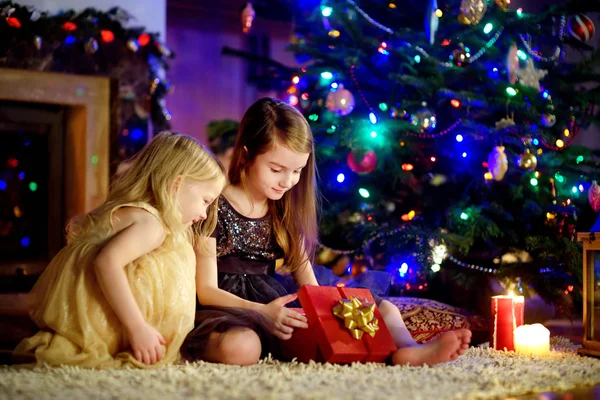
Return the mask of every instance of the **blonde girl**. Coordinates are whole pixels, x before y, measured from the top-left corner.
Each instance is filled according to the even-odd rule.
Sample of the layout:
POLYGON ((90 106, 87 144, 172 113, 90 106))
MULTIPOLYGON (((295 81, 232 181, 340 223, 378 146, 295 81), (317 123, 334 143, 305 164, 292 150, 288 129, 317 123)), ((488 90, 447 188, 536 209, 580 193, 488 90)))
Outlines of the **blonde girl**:
POLYGON ((224 171, 213 155, 194 139, 182 134, 166 132, 158 135, 132 160, 111 186, 107 200, 91 213, 73 219, 67 227, 68 243, 51 262, 34 286, 30 296, 30 315, 41 331, 17 345, 15 355, 34 355, 37 362, 55 365, 74 365, 93 368, 106 368, 130 365, 143 368, 168 364, 178 360, 180 347, 186 335, 192 330, 195 311, 195 260, 193 246, 201 237, 210 235, 216 225, 218 197, 226 182, 224 171))

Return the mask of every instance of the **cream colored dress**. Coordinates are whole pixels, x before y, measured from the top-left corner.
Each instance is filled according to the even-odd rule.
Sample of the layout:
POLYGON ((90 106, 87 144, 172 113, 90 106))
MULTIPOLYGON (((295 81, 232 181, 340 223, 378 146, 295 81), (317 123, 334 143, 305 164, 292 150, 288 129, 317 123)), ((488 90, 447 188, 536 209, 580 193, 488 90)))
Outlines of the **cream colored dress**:
POLYGON ((32 289, 30 315, 41 331, 20 343, 14 352, 34 354, 39 364, 43 362, 55 365, 74 365, 91 368, 117 368, 130 365, 142 368, 160 367, 178 361, 180 357, 180 348, 187 334, 193 329, 196 303, 195 282, 195 256, 189 240, 182 235, 179 239, 168 236, 160 247, 127 265, 125 271, 135 298, 146 320, 162 334, 167 343, 163 360, 151 366, 137 361, 131 352, 124 328, 108 303, 98 283, 92 263, 99 251, 114 235, 111 220, 112 213, 119 207, 130 206, 142 208, 161 219, 157 210, 147 204, 138 203, 117 206, 94 228, 92 233, 79 238, 70 243, 57 254, 32 289))

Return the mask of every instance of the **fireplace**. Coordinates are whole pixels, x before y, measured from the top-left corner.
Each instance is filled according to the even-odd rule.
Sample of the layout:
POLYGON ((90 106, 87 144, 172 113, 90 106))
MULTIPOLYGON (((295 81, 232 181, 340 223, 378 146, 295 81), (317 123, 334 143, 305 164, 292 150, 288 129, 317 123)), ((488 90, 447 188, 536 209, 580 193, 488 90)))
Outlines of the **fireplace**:
POLYGON ((9 266, 13 264, 29 263, 31 268, 42 269, 47 263, 62 247, 62 227, 65 223, 64 216, 63 187, 64 111, 62 106, 0 101, 0 181, 0 265, 9 266))
POLYGON ((71 217, 85 213, 98 206, 107 195, 112 159, 117 160, 118 104, 116 82, 105 78, 0 68, 0 291, 12 290, 16 291, 27 290, 64 244, 65 223, 71 217))

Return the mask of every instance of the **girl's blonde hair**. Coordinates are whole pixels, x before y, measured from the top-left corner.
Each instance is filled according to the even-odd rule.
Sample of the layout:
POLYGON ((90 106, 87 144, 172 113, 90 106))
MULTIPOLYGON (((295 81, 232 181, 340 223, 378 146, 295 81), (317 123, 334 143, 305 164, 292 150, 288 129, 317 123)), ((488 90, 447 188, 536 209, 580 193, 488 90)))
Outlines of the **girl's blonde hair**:
POLYGON ((249 197, 249 193, 247 189, 248 169, 258 155, 266 153, 277 143, 299 153, 309 153, 307 166, 302 171, 298 184, 286 192, 279 201, 269 201, 269 211, 272 216, 274 232, 277 242, 284 252, 284 266, 290 272, 295 272, 303 263, 312 258, 318 242, 318 227, 317 214, 319 198, 316 183, 316 171, 313 136, 306 120, 299 111, 284 102, 270 98, 263 98, 254 103, 245 113, 240 125, 229 170, 230 184, 241 184, 249 197))
MULTIPOLYGON (((107 199, 98 208, 82 217, 77 217, 70 221, 67 230, 67 238, 68 242, 88 233, 96 223, 120 205, 139 202, 149 204, 159 211, 168 234, 185 232, 185 227, 181 220, 182 216, 173 190, 176 177, 198 181, 226 182, 225 170, 213 154, 195 138, 179 133, 163 132, 158 135, 127 163, 125 170, 116 176, 111 185, 107 199)), ((209 236, 215 228, 217 221, 217 199, 207 208, 207 219, 193 225, 193 236, 209 236)))

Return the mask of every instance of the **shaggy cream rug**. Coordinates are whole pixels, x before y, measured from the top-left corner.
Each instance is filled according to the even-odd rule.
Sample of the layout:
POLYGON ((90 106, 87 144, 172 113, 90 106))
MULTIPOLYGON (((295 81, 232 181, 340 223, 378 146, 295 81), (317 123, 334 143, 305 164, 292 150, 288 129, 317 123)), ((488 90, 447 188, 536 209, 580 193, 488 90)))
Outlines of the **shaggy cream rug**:
POLYGON ((479 399, 502 398, 540 392, 563 391, 578 387, 600 384, 600 360, 576 355, 576 347, 564 338, 553 338, 551 355, 541 358, 534 358, 496 351, 483 347, 470 348, 464 356, 453 362, 432 367, 387 366, 379 364, 358 364, 347 366, 324 364, 281 363, 267 359, 252 367, 236 367, 200 362, 173 366, 156 370, 117 370, 95 371, 71 367, 24 369, 0 366, 0 398, 13 399, 88 399, 154 399, 158 398, 245 399, 375 399, 392 398, 415 399, 479 399))

